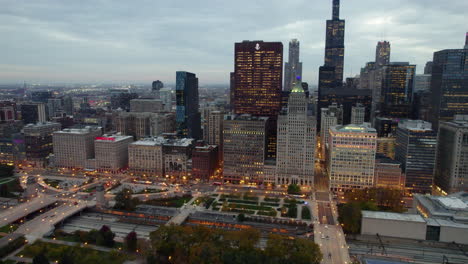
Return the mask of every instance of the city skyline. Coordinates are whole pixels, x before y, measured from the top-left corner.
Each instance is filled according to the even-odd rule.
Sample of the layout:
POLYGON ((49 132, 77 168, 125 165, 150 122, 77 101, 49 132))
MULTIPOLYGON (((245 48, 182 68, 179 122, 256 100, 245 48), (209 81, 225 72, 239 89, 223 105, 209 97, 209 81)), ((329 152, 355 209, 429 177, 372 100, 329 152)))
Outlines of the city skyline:
MULTIPOLYGON (((234 52, 234 43, 246 40, 281 41, 285 46, 293 37, 301 41, 301 60, 303 64, 303 80, 313 86, 317 84, 319 66, 323 63, 325 40, 325 20, 330 18, 332 0, 313 5, 304 1, 293 1, 287 5, 280 1, 268 1, 270 8, 264 9, 265 1, 250 3, 248 9, 239 9, 243 2, 229 3, 188 3, 182 8, 173 3, 144 4, 104 2, 96 3, 53 3, 47 1, 28 3, 2 3, 0 34, 7 40, 0 45, 0 55, 3 59, 0 65, 0 83, 43 82, 133 82, 146 83, 158 79, 168 83, 174 83, 176 70, 196 71, 201 84, 228 83, 234 52)), ((340 18, 346 19, 345 56, 344 77, 355 76, 366 62, 373 60, 376 42, 388 40, 392 46, 392 61, 407 61, 417 65, 417 72, 422 73, 426 61, 432 60, 433 51, 462 48, 466 29, 458 26, 467 23, 463 11, 468 8, 466 1, 452 1, 450 6, 434 1, 394 1, 390 3, 376 3, 363 1, 341 1, 340 18)), ((284 49, 283 57, 286 62, 288 50, 284 49)))

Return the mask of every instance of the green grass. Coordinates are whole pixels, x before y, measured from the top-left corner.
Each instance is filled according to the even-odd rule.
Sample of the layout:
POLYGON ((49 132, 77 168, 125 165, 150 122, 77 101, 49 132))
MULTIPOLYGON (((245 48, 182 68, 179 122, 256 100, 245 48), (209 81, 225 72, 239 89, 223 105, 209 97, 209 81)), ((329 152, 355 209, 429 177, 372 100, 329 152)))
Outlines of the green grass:
POLYGON ((249 210, 241 208, 234 208, 226 207, 222 207, 222 211, 227 212, 234 212, 248 214, 254 214, 255 212, 256 211, 250 210, 249 210))
POLYGON ((266 206, 251 205, 245 204, 233 203, 229 203, 228 206, 230 208, 239 208, 253 210, 259 210, 266 211, 273 210, 273 208, 266 206))
POLYGON ((49 179, 44 179, 44 182, 48 185, 55 188, 59 188, 60 181, 61 182, 63 181, 59 180, 49 179))
POLYGON ((15 231, 17 228, 18 230, 19 225, 13 224, 10 224, 0 227, 0 232, 7 233, 9 233, 15 231))
POLYGON ((153 189, 151 188, 148 189, 145 189, 141 191, 134 193, 135 194, 139 194, 154 193, 158 193, 163 192, 168 190, 153 189))
POLYGON ((61 259, 61 256, 67 253, 72 256, 73 260, 75 264, 86 264, 90 263, 109 264, 122 264, 124 261, 129 260, 129 256, 121 252, 116 251, 106 252, 100 251, 86 247, 74 246, 70 246, 51 243, 40 241, 36 241, 34 244, 28 245, 19 253, 16 255, 22 257, 20 256, 31 258, 43 252, 50 261, 51 263, 61 259))
POLYGON ((259 197, 246 193, 243 197, 244 201, 245 200, 257 201, 258 203, 259 197))
POLYGON ((311 215, 310 210, 307 206, 303 206, 302 209, 302 219, 310 220, 311 219, 311 215))
POLYGON ((177 207, 181 207, 186 203, 192 199, 192 197, 193 196, 189 195, 188 196, 171 198, 157 199, 149 200, 142 203, 145 204, 158 206, 177 207))
POLYGON ((279 205, 279 203, 266 202, 262 202, 261 205, 263 206, 267 206, 278 207, 279 205))
POLYGON ((227 202, 247 204, 254 205, 258 205, 258 202, 254 201, 245 200, 233 199, 226 199, 229 201, 227 202))

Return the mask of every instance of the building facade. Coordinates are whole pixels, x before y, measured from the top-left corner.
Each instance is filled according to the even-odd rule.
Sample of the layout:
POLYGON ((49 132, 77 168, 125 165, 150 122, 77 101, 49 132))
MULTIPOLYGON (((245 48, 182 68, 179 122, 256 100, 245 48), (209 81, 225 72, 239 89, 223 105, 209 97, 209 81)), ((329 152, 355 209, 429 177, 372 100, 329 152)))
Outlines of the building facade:
POLYGON ((129 165, 129 169, 131 173, 144 176, 161 177, 165 177, 164 170, 163 145, 165 141, 162 137, 154 137, 150 138, 146 138, 129 144, 128 149, 129 165))
POLYGON ((40 122, 42 123, 47 121, 47 117, 46 106, 44 103, 29 103, 27 104, 22 104, 21 107, 21 116, 24 123, 25 124, 35 123, 40 122))
POLYGON ((199 103, 198 80, 195 74, 183 71, 178 71, 176 74, 176 114, 177 130, 180 135, 184 137, 188 137, 196 139, 202 139, 201 126, 201 115, 199 111, 199 103))
POLYGON ((66 129, 54 132, 53 137, 53 147, 55 159, 55 164, 57 167, 78 168, 85 168, 88 159, 93 159, 95 156, 95 147, 94 142, 95 138, 102 135, 102 129, 99 127, 87 127, 82 129, 66 129))
POLYGON ((117 172, 128 167, 128 148, 129 144, 133 142, 133 136, 107 135, 103 135, 95 138, 95 168, 100 171, 117 172))
POLYGON ((223 124, 223 145, 224 167, 223 171, 224 180, 237 183, 259 183, 263 182, 263 169, 266 155, 267 131, 268 117, 259 117, 248 115, 226 115, 223 124))
POLYGON ((25 148, 26 159, 31 162, 39 166, 44 166, 46 163, 46 159, 53 151, 53 132, 61 130, 61 124, 50 122, 45 123, 41 123, 31 124, 26 125, 23 129, 25 148))
POLYGON ((322 153, 322 158, 325 158, 325 155, 329 137, 329 128, 334 126, 343 124, 343 112, 341 107, 336 104, 332 104, 326 108, 321 108, 321 126, 320 137, 322 153))
POLYGON ((395 160, 399 161, 402 165, 403 171, 405 173, 406 181, 405 186, 408 191, 412 193, 431 193, 432 189, 435 158, 437 140, 436 136, 436 132, 433 131, 430 123, 420 120, 404 120, 399 122, 396 135, 395 160))
POLYGON ((285 185, 294 184, 313 187, 314 183, 314 173, 316 122, 315 118, 308 112, 308 101, 300 83, 298 81, 295 85, 289 97, 287 112, 279 116, 278 121, 278 129, 277 154, 276 163, 277 167, 276 174, 276 184, 285 185))
POLYGON ((382 66, 387 65, 390 63, 390 57, 391 49, 390 42, 386 41, 379 41, 377 44, 376 51, 376 55, 375 64, 377 68, 382 66))
POLYGON ((296 39, 292 39, 289 43, 289 57, 288 62, 285 63, 285 75, 283 91, 291 91, 296 83, 297 82, 301 83, 302 75, 302 62, 299 61, 300 46, 300 42, 296 39))
POLYGON ((365 121, 365 108, 362 104, 358 104, 354 106, 353 106, 351 110, 351 120, 350 124, 354 124, 359 125, 364 123, 365 121))
POLYGON ((192 152, 192 178, 198 180, 202 181, 207 182, 211 179, 217 175, 217 171, 219 168, 219 155, 218 150, 219 152, 218 146, 214 145, 201 144, 197 144, 194 148, 192 152))
POLYGON ((377 153, 375 161, 375 186, 378 187, 393 189, 405 189, 405 180, 403 174, 402 175, 401 163, 381 154, 377 153))
POLYGON ((451 121, 455 115, 468 115, 468 97, 465 95, 468 94, 468 49, 464 49, 452 49, 442 50, 434 53, 433 62, 431 82, 431 122, 436 129, 439 121, 451 121))
POLYGON ((133 112, 147 112, 154 113, 163 112, 165 111, 165 107, 163 101, 159 99, 133 99, 131 100, 130 101, 130 111, 133 112))
POLYGON ((441 122, 439 125, 439 129, 437 143, 436 164, 434 174, 434 182, 436 186, 446 193, 452 193, 460 191, 468 191, 468 116, 455 116, 455 120, 448 122, 441 122))
POLYGON ((274 117, 278 114, 281 108, 281 98, 283 54, 283 44, 280 42, 244 41, 239 43, 235 43, 235 54, 234 89, 233 98, 234 112, 237 114, 249 114, 253 115, 274 117))
POLYGON ((374 175, 376 148, 376 143, 377 135, 376 130, 365 124, 363 125, 355 125, 335 126, 330 128, 328 163, 328 169, 330 188, 333 191, 344 191, 353 189, 368 188, 374 186, 374 175))

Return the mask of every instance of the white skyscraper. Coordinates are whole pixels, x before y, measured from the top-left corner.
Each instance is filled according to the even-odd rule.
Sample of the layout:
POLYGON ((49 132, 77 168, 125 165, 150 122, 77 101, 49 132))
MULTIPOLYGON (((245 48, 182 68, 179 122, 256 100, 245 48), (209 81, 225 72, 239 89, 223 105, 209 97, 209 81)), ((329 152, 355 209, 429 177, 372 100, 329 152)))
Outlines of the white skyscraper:
POLYGON ((296 184, 308 186, 313 186, 314 178, 314 163, 315 147, 316 121, 313 115, 308 114, 307 107, 307 99, 303 90, 300 82, 297 82, 294 87, 289 96, 287 112, 278 116, 277 161, 276 184, 296 184))
POLYGON ((330 104, 328 108, 322 108, 321 111, 321 126, 320 137, 321 143, 322 157, 320 158, 325 158, 326 148, 326 144, 328 143, 329 133, 329 128, 333 126, 340 125, 342 124, 343 116, 343 110, 341 106, 339 106, 335 103, 334 102, 331 106, 330 104))
POLYGON ((301 84, 302 76, 302 62, 299 62, 299 54, 300 42, 296 39, 292 39, 289 43, 289 60, 285 63, 285 67, 284 90, 287 91, 291 91, 296 83, 301 84))
POLYGON ((358 103, 357 105, 352 107, 351 114, 351 124, 359 125, 363 123, 364 123, 365 117, 365 107, 361 104, 358 103))
POLYGON ((329 149, 328 169, 330 185, 330 190, 337 191, 358 188, 365 188, 374 186, 374 175, 377 134, 375 128, 370 128, 369 124, 355 125, 335 126, 330 128, 329 149))

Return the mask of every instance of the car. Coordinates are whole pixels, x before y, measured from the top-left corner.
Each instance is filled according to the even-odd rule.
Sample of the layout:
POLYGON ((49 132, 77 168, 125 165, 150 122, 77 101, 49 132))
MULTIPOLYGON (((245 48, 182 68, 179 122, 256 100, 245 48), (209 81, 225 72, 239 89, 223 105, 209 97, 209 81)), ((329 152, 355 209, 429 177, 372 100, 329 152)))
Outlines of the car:
POLYGON ((326 226, 324 227, 328 229, 328 225, 324 225, 326 226))
POLYGON ((324 239, 325 239, 325 236, 322 234, 321 238, 324 239))

